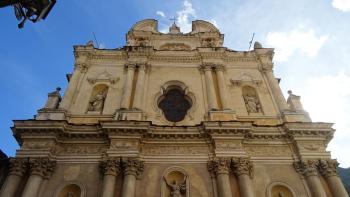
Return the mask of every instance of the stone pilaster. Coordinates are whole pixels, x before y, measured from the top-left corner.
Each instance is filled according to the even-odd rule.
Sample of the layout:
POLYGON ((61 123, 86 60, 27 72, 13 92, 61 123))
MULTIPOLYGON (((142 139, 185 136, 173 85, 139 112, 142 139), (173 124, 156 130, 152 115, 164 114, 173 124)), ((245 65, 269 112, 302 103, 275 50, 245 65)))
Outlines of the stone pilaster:
POLYGON ((145 81, 145 77, 147 70, 147 64, 142 64, 144 65, 139 65, 138 72, 138 77, 135 90, 134 102, 133 103, 133 108, 137 109, 142 110, 142 105, 143 95, 144 91, 143 91, 145 87, 144 88, 145 81))
POLYGON ((15 192, 18 187, 23 175, 26 171, 28 166, 27 159, 28 158, 10 158, 9 161, 9 173, 4 184, 3 185, 0 193, 0 197, 10 197, 14 196, 15 192))
POLYGON ((43 179, 49 179, 51 176, 53 172, 56 165, 55 161, 51 161, 47 158, 31 158, 30 160, 29 158, 29 163, 30 175, 28 179, 25 187, 22 194, 22 197, 30 197, 37 196, 38 192, 43 181, 43 179))
POLYGON ((128 64, 125 66, 127 71, 126 76, 126 78, 123 91, 121 103, 121 109, 129 109, 131 100, 132 90, 133 81, 136 65, 134 64, 128 64))
POLYGON ((323 160, 319 160, 319 165, 318 165, 320 173, 324 176, 332 192, 333 196, 340 197, 349 197, 340 178, 339 177, 337 169, 338 165, 339 165, 337 161, 336 160, 328 159, 321 159, 323 160))
POLYGON ((295 162, 294 165, 295 168, 298 173, 304 176, 308 184, 310 190, 313 197, 327 197, 326 193, 324 189, 318 176, 317 168, 318 162, 317 160, 306 160, 308 161, 303 161, 295 162))
POLYGON ((219 91, 221 100, 222 108, 225 110, 230 109, 229 106, 227 94, 227 90, 225 81, 224 76, 224 66, 220 65, 216 65, 215 68, 216 73, 217 77, 219 91))
POLYGON ((217 103, 215 91, 213 79, 212 73, 212 69, 211 65, 202 65, 201 68, 204 73, 205 77, 205 81, 206 87, 207 97, 209 110, 216 110, 218 109, 218 105, 217 103))
POLYGON ((230 171, 230 159, 226 158, 217 158, 208 162, 208 169, 210 172, 215 174, 216 176, 217 187, 218 197, 232 197, 232 193, 230 185, 229 175, 230 171))
POLYGON ((120 172, 121 166, 121 162, 120 158, 109 158, 108 160, 104 161, 101 162, 101 165, 100 165, 103 176, 103 188, 101 197, 113 197, 115 188, 116 176, 118 176, 120 172))
POLYGON ((87 71, 89 67, 88 64, 84 63, 76 63, 75 66, 74 73, 73 73, 71 78, 70 78, 68 87, 64 94, 64 98, 60 104, 59 108, 61 108, 67 110, 69 109, 74 100, 74 98, 77 93, 76 89, 77 89, 83 75, 87 71))
POLYGON ((143 162, 137 159, 131 158, 126 158, 122 160, 122 165, 124 177, 124 179, 122 191, 122 197, 134 197, 135 195, 135 189, 136 179, 141 177, 142 171, 143 173, 144 166, 143 162))
POLYGON ((275 99, 279 109, 281 113, 284 111, 288 110, 288 106, 277 80, 274 76, 272 69, 267 68, 264 72, 270 85, 272 93, 275 99))
POLYGON ((253 176, 253 166, 252 162, 248 159, 244 158, 237 158, 232 160, 231 167, 233 172, 236 176, 238 180, 238 184, 240 189, 240 195, 243 197, 253 197, 255 196, 254 193, 253 185, 251 179, 253 176))

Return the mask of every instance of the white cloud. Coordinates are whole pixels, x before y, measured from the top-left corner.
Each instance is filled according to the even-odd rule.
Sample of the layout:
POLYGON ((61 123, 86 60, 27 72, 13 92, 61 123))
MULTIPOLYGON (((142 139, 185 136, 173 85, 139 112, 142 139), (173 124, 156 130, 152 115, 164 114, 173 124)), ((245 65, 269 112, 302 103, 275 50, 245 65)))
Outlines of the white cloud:
POLYGON ((165 13, 162 11, 157 11, 156 14, 164 18, 165 18, 165 13))
POLYGON ((350 0, 333 0, 332 3, 332 5, 333 7, 338 9, 344 12, 349 11, 350 11, 350 0))
POLYGON ((321 47, 322 47, 328 38, 328 35, 317 36, 312 28, 306 31, 298 29, 300 30, 295 30, 288 32, 272 32, 268 33, 267 38, 267 44, 275 48, 276 47, 275 60, 280 62, 287 61, 290 56, 294 53, 298 51, 310 57, 316 56, 321 47))
POLYGON ((336 75, 329 75, 309 78, 303 87, 300 93, 305 110, 309 112, 312 119, 314 122, 320 121, 331 122, 335 123, 334 127, 336 130, 335 136, 328 148, 332 152, 332 156, 338 159, 342 166, 350 166, 350 155, 343 152, 346 150, 350 150, 350 128, 350 88, 350 75, 346 75, 343 71, 336 75))
POLYGON ((183 9, 177 12, 177 19, 176 17, 177 22, 180 27, 182 32, 186 33, 191 31, 192 27, 192 24, 190 19, 188 18, 192 17, 196 17, 196 13, 195 9, 193 9, 192 5, 189 1, 185 0, 183 3, 183 9))

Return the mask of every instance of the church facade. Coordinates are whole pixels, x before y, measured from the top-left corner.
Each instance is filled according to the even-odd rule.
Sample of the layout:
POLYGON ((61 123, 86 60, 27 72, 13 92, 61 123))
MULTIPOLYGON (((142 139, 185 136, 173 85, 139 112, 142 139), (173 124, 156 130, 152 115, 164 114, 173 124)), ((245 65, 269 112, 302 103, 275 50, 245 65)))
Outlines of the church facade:
POLYGON ((156 20, 148 19, 136 23, 127 34, 127 42, 124 47, 115 49, 97 49, 91 41, 84 45, 74 46, 75 65, 73 74, 66 75, 69 83, 62 99, 58 89, 48 95, 48 99, 44 107, 40 109, 33 120, 14 120, 13 133, 20 146, 14 158, 10 158, 9 173, 1 190, 0 197, 141 197, 349 197, 337 173, 337 163, 325 149, 333 136, 334 130, 331 123, 313 122, 301 105, 300 97, 289 91, 289 96, 286 100, 273 73, 273 49, 264 47, 256 41, 253 51, 236 51, 223 47, 224 37, 216 27, 209 22, 198 20, 192 22, 192 32, 184 34, 174 23, 166 34, 158 32, 156 20))

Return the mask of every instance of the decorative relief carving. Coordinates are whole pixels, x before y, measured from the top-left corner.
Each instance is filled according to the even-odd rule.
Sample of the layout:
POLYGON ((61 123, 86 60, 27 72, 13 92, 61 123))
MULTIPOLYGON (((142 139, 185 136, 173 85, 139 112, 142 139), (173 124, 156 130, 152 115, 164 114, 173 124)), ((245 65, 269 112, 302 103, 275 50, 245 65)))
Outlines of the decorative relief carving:
POLYGON ((234 78, 230 79, 231 84, 234 86, 242 86, 246 85, 255 86, 260 86, 262 83, 262 81, 254 78, 254 77, 248 74, 244 73, 243 74, 236 78, 234 78))
POLYGON ((245 149, 249 155, 258 156, 284 156, 291 155, 291 150, 286 146, 277 146, 279 147, 273 146, 246 146, 245 149))
POLYGON ((215 145, 215 149, 219 151, 227 151, 240 149, 242 148, 242 144, 240 143, 241 142, 235 143, 231 141, 232 142, 216 142, 215 145))
POLYGON ((138 147, 139 143, 136 141, 124 141, 126 140, 118 141, 113 141, 115 140, 111 141, 110 149, 120 149, 124 150, 133 149, 138 149, 138 147))
POLYGON ((339 164, 336 160, 330 159, 322 159, 318 161, 320 162, 319 163, 318 168, 320 172, 322 175, 327 177, 332 176, 338 176, 338 173, 337 168, 339 164))
POLYGON ((52 141, 25 141, 22 146, 21 148, 24 149, 50 149, 54 147, 55 143, 52 141))
POLYGON ((162 155, 181 154, 207 154, 209 151, 207 147, 201 146, 195 147, 197 146, 171 146, 167 145, 161 146, 155 146, 151 145, 153 146, 146 146, 143 148, 143 152, 144 154, 153 155, 162 155))
POLYGON ((297 172, 302 175, 307 176, 317 176, 317 172, 318 160, 301 160, 303 161, 294 162, 294 166, 297 172))
POLYGON ((28 167, 28 159, 26 158, 15 158, 11 157, 9 160, 9 174, 13 175, 22 176, 26 171, 28 167))
POLYGON ((54 171, 56 165, 56 161, 52 161, 47 158, 30 158, 29 161, 29 165, 30 173, 33 174, 38 175, 42 177, 47 179, 51 176, 54 171))
POLYGON ((299 148, 304 151, 324 151, 325 149, 325 145, 321 142, 322 143, 318 142, 302 142, 301 144, 300 142, 299 148))
POLYGON ((137 160, 139 159, 131 158, 123 158, 122 161, 122 165, 124 176, 129 175, 133 175, 137 177, 138 178, 140 178, 144 169, 144 165, 143 161, 137 160))
POLYGON ((251 177, 253 176, 253 164, 249 159, 243 158, 235 158, 233 159, 232 160, 231 167, 233 172, 238 176, 245 174, 251 177))
POLYGON ((99 154, 106 150, 106 147, 102 146, 97 146, 89 145, 91 146, 83 145, 70 145, 68 146, 60 146, 56 147, 55 152, 55 154, 99 154))
POLYGON ((163 50, 191 50, 191 47, 183 43, 168 43, 166 44, 165 44, 159 47, 161 48, 158 49, 163 50))
POLYGON ((101 162, 100 167, 103 174, 104 175, 112 175, 116 176, 120 173, 121 167, 121 158, 115 157, 117 158, 109 158, 106 160, 101 162))

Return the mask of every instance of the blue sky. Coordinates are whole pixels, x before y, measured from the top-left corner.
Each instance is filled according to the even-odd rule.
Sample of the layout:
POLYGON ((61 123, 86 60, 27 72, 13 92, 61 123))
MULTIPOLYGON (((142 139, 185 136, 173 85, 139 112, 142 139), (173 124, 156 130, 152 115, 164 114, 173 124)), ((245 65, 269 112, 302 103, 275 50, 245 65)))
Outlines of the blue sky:
POLYGON ((28 119, 33 117, 37 110, 43 106, 47 97, 47 93, 52 91, 58 86, 65 88, 67 84, 64 74, 72 72, 73 64, 73 45, 84 44, 93 38, 94 31, 101 48, 116 48, 125 45, 125 34, 135 22, 148 18, 154 18, 159 20, 159 31, 166 31, 172 22, 168 18, 177 17, 177 23, 184 32, 189 32, 191 20, 200 19, 207 20, 215 24, 225 35, 225 46, 235 50, 247 50, 252 34, 255 33, 255 40, 260 41, 264 46, 276 48, 275 59, 275 76, 282 78, 281 86, 285 94, 290 88, 294 94, 301 95, 304 107, 310 114, 313 121, 334 122, 337 131, 333 140, 327 148, 332 151, 333 158, 337 158, 343 167, 350 167, 350 100, 350 25, 350 0, 296 0, 292 1, 282 0, 222 0, 218 1, 200 0, 151 0, 105 1, 101 2, 90 0, 75 0, 65 1, 59 0, 46 20, 36 24, 27 23, 22 31, 17 29, 17 23, 11 7, 0 9, 1 40, 0 49, 0 66, 2 73, 0 79, 0 88, 2 93, 0 97, 1 112, 0 117, 0 148, 9 155, 14 155, 17 146, 10 129, 13 119, 28 119))

